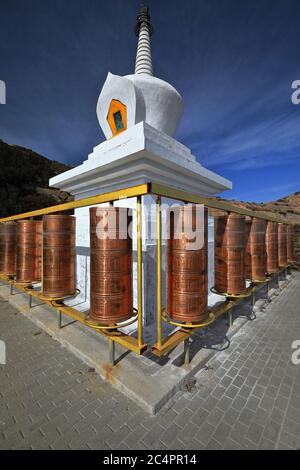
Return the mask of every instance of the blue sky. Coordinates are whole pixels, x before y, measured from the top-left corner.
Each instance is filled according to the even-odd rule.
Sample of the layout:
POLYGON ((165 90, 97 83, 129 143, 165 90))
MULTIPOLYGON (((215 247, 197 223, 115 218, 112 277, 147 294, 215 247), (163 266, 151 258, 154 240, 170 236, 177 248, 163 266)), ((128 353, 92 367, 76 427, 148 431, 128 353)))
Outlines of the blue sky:
MULTIPOLYGON (((299 0, 149 0, 150 12, 155 31, 151 42, 155 75, 172 83, 184 98, 185 110, 177 135, 178 140, 189 146, 203 165, 233 181, 234 189, 226 193, 226 197, 254 201, 272 200, 300 190, 300 107, 291 103, 291 85, 294 80, 300 80, 300 30, 299 26, 300 4, 299 0)), ((104 139, 95 112, 97 99, 108 71, 122 76, 133 72, 136 48, 136 38, 133 31, 140 2, 135 0, 0 0, 0 79, 7 83, 7 105, 0 105, 0 138, 8 142, 28 147, 52 159, 76 165, 86 159, 92 148, 104 139)))

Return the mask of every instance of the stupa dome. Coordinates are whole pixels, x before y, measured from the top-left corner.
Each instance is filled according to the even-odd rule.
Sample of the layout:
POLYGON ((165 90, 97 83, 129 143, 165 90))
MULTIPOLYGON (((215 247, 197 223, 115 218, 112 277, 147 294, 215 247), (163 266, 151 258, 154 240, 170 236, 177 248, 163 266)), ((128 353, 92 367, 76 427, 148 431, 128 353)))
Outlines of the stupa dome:
POLYGON ((97 114, 100 125, 107 139, 112 137, 142 121, 170 136, 174 136, 183 111, 183 100, 175 88, 167 82, 153 76, 153 70, 150 43, 150 37, 153 31, 147 6, 142 8, 137 20, 136 33, 139 36, 135 70, 136 73, 122 77, 109 73, 100 94, 97 106, 97 114))

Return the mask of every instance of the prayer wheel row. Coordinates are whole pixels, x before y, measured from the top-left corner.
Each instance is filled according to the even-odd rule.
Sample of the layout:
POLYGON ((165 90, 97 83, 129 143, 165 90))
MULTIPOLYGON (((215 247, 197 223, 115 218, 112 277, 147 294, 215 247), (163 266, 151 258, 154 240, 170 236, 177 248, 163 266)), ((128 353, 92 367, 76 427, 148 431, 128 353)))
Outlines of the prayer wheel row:
POLYGON ((43 217, 43 221, 29 220, 21 220, 17 222, 6 222, 0 224, 0 273, 9 276, 15 276, 17 283, 30 284, 42 280, 42 294, 50 298, 62 298, 75 293, 76 288, 75 283, 75 218, 71 216, 59 215, 49 215, 43 217))
MULTIPOLYGON (((0 224, 0 273, 10 276, 16 276, 16 282, 28 284, 42 279, 41 293, 49 299, 61 299, 74 294, 76 290, 75 261, 76 257, 75 228, 75 217, 66 215, 48 215, 43 217, 43 221, 25 220, 0 224)), ((105 208, 90 208, 90 235, 91 255, 90 274, 91 280, 90 285, 91 292, 90 319, 98 324, 112 325, 126 320, 133 315, 132 272, 132 240, 127 233, 132 220, 127 209, 112 207, 105 208)))
POLYGON ((16 275, 16 280, 21 283, 36 281, 41 278, 41 244, 42 230, 41 226, 42 222, 30 220, 21 220, 17 222, 8 222, 0 224, 0 272, 8 276, 12 276, 16 275))
MULTIPOLYGON (((60 299, 74 294, 76 290, 75 261, 76 257, 75 228, 75 217, 66 215, 48 215, 43 217, 43 221, 25 220, 0 224, 0 273, 9 276, 15 276, 18 283, 31 283, 42 279, 42 294, 51 299, 60 299)), ((246 288, 246 279, 253 281, 263 281, 268 273, 275 273, 293 260, 293 227, 257 218, 246 220, 245 216, 234 213, 215 216, 214 222, 215 242, 214 252, 215 260, 215 288, 217 292, 234 296, 242 294, 246 288)), ((90 275, 90 320, 101 325, 114 325, 130 318, 133 314, 132 271, 132 239, 128 233, 132 220, 127 208, 109 207, 94 207, 90 209, 90 240, 91 252, 90 275)), ((169 210, 168 225, 166 280, 166 312, 175 322, 200 323, 207 318, 208 312, 207 296, 208 286, 208 210, 199 205, 183 205, 169 210)))
POLYGON ((268 221, 254 217, 248 220, 242 215, 230 213, 230 214, 215 217, 215 290, 221 293, 234 296, 243 294, 246 288, 246 280, 255 281, 265 281, 267 274, 276 273, 279 269, 287 266, 294 259, 293 248, 293 227, 285 224, 268 221))

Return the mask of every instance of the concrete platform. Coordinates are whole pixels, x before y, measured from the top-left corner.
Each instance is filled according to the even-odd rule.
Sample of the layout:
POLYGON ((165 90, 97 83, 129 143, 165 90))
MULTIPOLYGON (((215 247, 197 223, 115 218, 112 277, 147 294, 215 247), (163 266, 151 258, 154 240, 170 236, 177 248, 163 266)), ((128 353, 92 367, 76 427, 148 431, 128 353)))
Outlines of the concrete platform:
MULTIPOLYGON (((132 399, 150 414, 155 414, 178 390, 189 386, 189 381, 195 373, 205 366, 209 359, 214 353, 228 348, 230 344, 230 339, 248 320, 252 310, 249 299, 235 308, 233 326, 229 328, 226 315, 217 320, 214 324, 194 334, 191 339, 191 361, 188 368, 183 366, 183 345, 181 344, 166 357, 158 358, 149 351, 142 357, 135 356, 116 344, 116 366, 112 369, 108 364, 108 347, 106 339, 94 331, 78 323, 74 323, 71 319, 63 316, 63 328, 59 329, 57 311, 33 299, 33 307, 29 308, 27 295, 16 290, 10 296, 10 287, 6 285, 0 285, 0 296, 8 301, 29 319, 71 351, 88 365, 96 370, 104 380, 108 381, 117 389, 128 397, 132 399)), ((267 306, 266 295, 266 289, 264 285, 256 294, 255 312, 267 306)), ((154 329, 147 327, 145 331, 145 341, 150 343, 154 337, 154 329)), ((271 295, 279 294, 274 287, 271 291, 271 295)))

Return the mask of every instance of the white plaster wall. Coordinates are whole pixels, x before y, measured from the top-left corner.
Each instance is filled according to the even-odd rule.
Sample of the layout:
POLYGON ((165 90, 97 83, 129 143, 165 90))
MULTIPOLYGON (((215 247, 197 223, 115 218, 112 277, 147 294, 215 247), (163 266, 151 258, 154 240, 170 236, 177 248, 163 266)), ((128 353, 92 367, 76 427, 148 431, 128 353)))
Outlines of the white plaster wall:
MULTIPOLYGON (((143 120, 155 128, 171 136, 175 135, 183 110, 183 101, 181 96, 173 86, 166 82, 156 77, 146 75, 132 74, 125 77, 132 82, 137 92, 143 96, 144 104, 145 116, 143 120)), ((139 106, 139 102, 137 100, 137 106, 139 106)))

